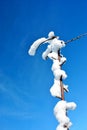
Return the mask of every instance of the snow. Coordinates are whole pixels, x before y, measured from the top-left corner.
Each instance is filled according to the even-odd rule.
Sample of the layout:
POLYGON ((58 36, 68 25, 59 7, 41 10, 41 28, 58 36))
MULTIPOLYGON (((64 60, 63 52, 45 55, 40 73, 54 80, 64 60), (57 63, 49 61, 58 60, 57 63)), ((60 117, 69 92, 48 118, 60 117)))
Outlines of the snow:
MULTIPOLYGON (((53 71, 54 77, 54 83, 52 87, 50 88, 50 92, 52 96, 61 98, 61 92, 60 79, 62 75, 62 79, 65 79, 67 76, 64 70, 61 69, 61 64, 63 64, 66 60, 66 58, 65 57, 61 57, 59 62, 59 60, 52 59, 53 61, 53 63, 51 69, 53 71)), ((64 91, 65 89, 67 93, 69 90, 68 91, 68 86, 63 84, 64 91)), ((58 54, 57 55, 58 57, 58 54)), ((54 55, 53 54, 53 56, 54 56, 54 55)))
POLYGON ((69 102, 71 103, 67 103, 66 106, 68 110, 71 109, 69 110, 74 110, 76 108, 76 104, 73 102, 69 102))
MULTIPOLYGON (((61 69, 61 65, 66 62, 66 58, 65 57, 62 57, 60 58, 60 61, 55 59, 52 59, 53 60, 52 68, 51 69, 53 71, 57 70, 57 69, 61 69)), ((50 55, 50 57, 53 57, 50 55)), ((57 54, 58 57, 58 54, 57 54)), ((51 58, 50 59, 51 59, 51 58)))
MULTIPOLYGON (((58 60, 58 50, 62 48, 63 47, 65 47, 64 41, 60 40, 59 40, 56 38, 53 39, 48 41, 48 42, 50 45, 49 44, 46 50, 42 55, 43 59, 46 59, 46 57, 50 57, 48 58, 52 59, 58 60)), ((66 59, 61 59, 64 60, 66 59)))
POLYGON ((50 92, 52 96, 61 98, 61 93, 60 80, 55 80, 53 85, 50 89, 50 92))
POLYGON ((62 56, 60 60, 60 65, 64 64, 65 63, 67 59, 66 58, 62 56))
POLYGON ((45 60, 48 56, 48 55, 51 51, 51 46, 49 44, 47 48, 45 51, 44 53, 43 51, 42 58, 45 60))
MULTIPOLYGON (((53 38, 55 36, 54 32, 52 30, 50 33, 49 31, 48 38, 46 38, 44 37, 37 40, 32 44, 28 52, 28 54, 34 56, 36 52, 36 51, 41 44, 44 43, 48 43, 51 45, 48 45, 47 50, 43 53, 42 57, 44 58, 42 59, 46 59, 46 58, 50 52, 52 52, 54 56, 54 52, 56 56, 57 55, 59 54, 57 54, 59 49, 63 47, 65 47, 65 42, 61 40, 58 40, 59 37, 57 37, 53 38), (54 39, 50 40, 48 39, 52 38, 54 39)), ((56 57, 58 60, 58 56, 56 57)))
POLYGON ((54 33, 52 30, 50 33, 49 31, 48 38, 51 38, 56 35, 54 33))
MULTIPOLYGON (((54 108, 54 114, 56 118, 60 124, 60 125, 64 127, 65 125, 68 129, 72 124, 68 116, 67 115, 67 111, 70 110, 74 110, 76 108, 76 104, 73 102, 67 102, 62 100, 58 102, 54 108)), ((58 129, 59 129, 59 128, 58 127, 58 129)))
POLYGON ((53 72, 55 79, 59 80, 62 75, 62 79, 68 78, 67 77, 67 75, 65 71, 60 69, 57 69, 54 71, 53 72))
POLYGON ((59 49, 63 48, 64 46, 65 48, 65 42, 62 40, 58 40, 57 38, 53 38, 55 39, 49 41, 49 42, 52 47, 52 51, 57 53, 59 49))
MULTIPOLYGON (((65 47, 65 42, 63 40, 59 40, 59 37, 55 35, 53 31, 51 31, 50 33, 49 31, 48 38, 41 38, 35 41, 31 46, 28 52, 30 56, 31 55, 35 55, 36 51, 41 44, 44 43, 48 43, 47 49, 43 52, 42 57, 45 61, 48 58, 50 58, 53 62, 51 69, 53 73, 54 77, 54 83, 50 89, 50 92, 53 97, 57 97, 62 99, 61 94, 61 84, 60 86, 61 80, 61 76, 62 78, 62 80, 67 78, 67 75, 65 71, 63 70, 62 70, 61 66, 66 62, 66 58, 62 55, 60 53, 60 57, 59 59, 58 53, 61 49, 61 48, 65 47)), ((57 130, 65 130, 69 129, 72 124, 69 117, 67 115, 67 111, 70 110, 74 110, 76 108, 76 104, 73 102, 69 102, 62 100, 58 102, 54 108, 54 114, 56 118, 59 123, 59 124, 56 129, 57 130)), ((63 84, 63 83, 62 81, 62 86, 64 90, 64 92, 69 92, 68 87, 68 85, 63 84)))
POLYGON ((56 70, 61 68, 59 60, 53 60, 53 63, 51 69, 53 72, 56 70))
MULTIPOLYGON (((53 97, 57 97, 61 98, 61 91, 60 80, 58 80, 54 79, 54 83, 52 87, 50 88, 50 92, 53 97)), ((63 87, 66 92, 69 92, 68 87, 68 85, 63 84, 63 87)))
POLYGON ((28 54, 34 56, 36 52, 37 49, 40 45, 41 44, 47 40, 46 38, 41 38, 37 40, 36 40, 31 46, 28 52, 28 54))
POLYGON ((66 92, 69 92, 68 85, 63 84, 63 87, 66 92))
POLYGON ((67 130, 67 127, 65 127, 60 124, 60 125, 57 126, 56 130, 67 130))

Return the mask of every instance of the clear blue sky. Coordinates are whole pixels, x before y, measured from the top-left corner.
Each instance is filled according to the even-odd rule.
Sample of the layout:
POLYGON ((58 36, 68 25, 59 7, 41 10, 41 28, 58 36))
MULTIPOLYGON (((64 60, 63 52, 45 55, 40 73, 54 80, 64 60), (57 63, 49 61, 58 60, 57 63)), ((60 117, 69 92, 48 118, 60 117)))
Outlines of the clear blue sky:
MULTIPOLYGON (((56 35, 60 36, 60 39, 63 39, 65 41, 74 37, 80 34, 87 32, 87 0, 2 0, 0 3, 0 130, 55 130, 58 123, 53 114, 53 109, 55 105, 59 100, 51 96, 49 90, 53 83, 53 75, 51 69, 52 61, 48 60, 44 61, 41 56, 42 52, 46 49, 46 46, 41 46, 34 57, 28 56, 28 50, 31 44, 37 39, 44 36, 47 37, 48 31, 54 31, 56 35)), ((80 38, 81 39, 69 44, 64 48, 62 49, 62 53, 67 59, 67 61, 63 68, 67 72, 68 78, 64 82, 69 85, 70 92, 64 95, 67 101, 76 101, 78 108, 74 111, 69 111, 68 115, 73 123, 73 125, 70 130, 87 130, 87 119, 86 121, 87 113, 87 105, 86 101, 87 97, 87 37, 80 38)))

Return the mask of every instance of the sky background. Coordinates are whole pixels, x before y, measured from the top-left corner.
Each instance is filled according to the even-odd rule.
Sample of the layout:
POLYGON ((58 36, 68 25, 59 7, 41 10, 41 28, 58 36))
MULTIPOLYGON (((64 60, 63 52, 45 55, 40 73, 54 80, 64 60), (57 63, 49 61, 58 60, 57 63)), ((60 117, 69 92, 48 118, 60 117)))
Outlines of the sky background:
MULTIPOLYGON (((61 36, 59 38, 65 41, 84 33, 87 32, 87 0, 2 0, 0 3, 0 130, 55 130, 58 123, 53 114, 53 109, 56 104, 59 100, 51 96, 49 90, 53 83, 53 75, 51 69, 52 61, 49 59, 46 61, 43 60, 41 54, 46 49, 47 45, 41 46, 34 57, 28 55, 28 50, 30 46, 33 42, 39 38, 43 37, 47 37, 49 31, 54 31, 57 36, 61 36)), ((87 36, 86 36, 78 40, 68 44, 65 48, 62 49, 62 54, 67 58, 67 62, 63 65, 63 69, 67 72, 68 78, 63 82, 69 85, 70 92, 65 94, 65 99, 68 101, 73 101, 77 103, 77 109, 74 111, 69 111, 68 114, 73 124, 70 130, 87 130, 87 119, 86 121, 87 115, 87 36)))

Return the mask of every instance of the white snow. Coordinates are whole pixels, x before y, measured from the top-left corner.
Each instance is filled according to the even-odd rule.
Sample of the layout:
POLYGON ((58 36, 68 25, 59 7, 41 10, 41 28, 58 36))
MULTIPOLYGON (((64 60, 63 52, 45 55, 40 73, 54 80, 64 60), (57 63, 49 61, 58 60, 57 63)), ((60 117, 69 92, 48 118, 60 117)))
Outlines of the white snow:
MULTIPOLYGON (((51 86, 50 91, 51 95, 55 97, 55 96, 61 98, 61 92, 60 79, 61 75, 64 80, 67 76, 64 70, 61 70, 61 64, 63 64, 66 60, 66 58, 62 56, 60 59, 60 61, 58 60, 53 59, 52 58, 53 62, 51 69, 53 71, 54 77, 54 83, 52 87, 51 86)), ((63 87, 66 92, 70 91, 68 90, 68 86, 63 84, 63 87)), ((58 54, 57 55, 58 57, 58 54)), ((54 56, 54 55, 53 54, 53 56, 54 56)))
POLYGON ((57 130, 67 130, 67 127, 65 127, 60 124, 59 124, 56 129, 57 130))
MULTIPOLYGON (((52 87, 50 88, 50 92, 52 96, 61 98, 61 91, 60 80, 58 80, 54 79, 54 83, 52 87)), ((64 91, 69 92, 68 87, 68 85, 63 84, 64 91)))
MULTIPOLYGON (((36 51, 41 44, 44 43, 48 43, 47 49, 43 52, 42 57, 45 61, 46 60, 48 56, 53 62, 51 69, 53 73, 54 77, 54 83, 52 87, 50 88, 50 92, 52 96, 61 98, 61 91, 60 80, 61 76, 63 80, 64 79, 67 78, 67 74, 66 73, 64 70, 62 70, 61 66, 66 62, 66 58, 61 55, 60 53, 60 59, 59 61, 58 54, 58 50, 59 52, 61 48, 65 47, 65 42, 63 40, 59 40, 59 37, 55 35, 53 31, 51 31, 50 33, 49 31, 48 38, 44 38, 44 37, 37 40, 32 44, 28 52, 30 56, 31 55, 35 55, 36 51)), ((67 102, 63 100, 62 100, 58 102, 54 108, 54 114, 56 118, 59 123, 59 124, 56 129, 57 130, 67 130, 72 124, 69 117, 67 115, 67 111, 70 110, 74 110, 76 108, 76 104, 73 102, 67 102)), ((66 85, 62 83, 64 91, 68 92, 69 91, 68 89, 68 85, 66 85)))
POLYGON ((36 52, 37 49, 40 45, 41 44, 48 39, 44 38, 41 38, 37 40, 31 45, 31 46, 28 52, 28 54, 34 56, 36 52))
POLYGON ((58 60, 58 54, 54 52, 52 52, 48 54, 48 57, 53 60, 58 60))
MULTIPOLYGON (((63 47, 65 47, 64 41, 60 40, 59 40, 56 38, 53 39, 48 41, 48 42, 50 45, 49 44, 46 50, 43 54, 42 56, 42 58, 44 54, 50 58, 51 59, 59 60, 58 59, 58 50, 63 47)), ((65 60, 64 58, 63 60, 65 60)), ((43 57, 43 59, 44 59, 44 58, 43 57)))
POLYGON ((68 85, 63 84, 63 87, 66 92, 69 92, 68 85))
POLYGON ((66 58, 62 56, 60 59, 60 65, 61 65, 66 62, 67 59, 66 58))
POLYGON ((52 96, 61 98, 61 91, 60 80, 55 80, 53 85, 50 89, 50 92, 52 96))
POLYGON ((37 40, 32 44, 28 52, 28 54, 33 56, 34 54, 35 56, 36 51, 40 45, 40 44, 45 43, 49 43, 50 45, 49 44, 46 50, 42 55, 43 59, 47 59, 46 58, 48 55, 48 53, 50 58, 50 55, 49 53, 51 53, 52 57, 55 57, 53 58, 58 59, 58 50, 63 47, 65 47, 65 42, 61 40, 57 39, 60 37, 55 37, 54 39, 50 40, 47 39, 54 37, 52 36, 55 36, 54 32, 52 31, 48 34, 48 38, 44 38, 44 37, 37 40))
POLYGON ((48 56, 48 55, 51 51, 51 46, 49 44, 47 48, 45 51, 44 53, 43 51, 42 58, 45 60, 48 56))
POLYGON ((48 38, 51 38, 56 35, 54 33, 52 30, 50 33, 49 31, 48 38))
POLYGON ((69 102, 69 103, 65 101, 62 100, 58 102, 54 108, 54 114, 56 118, 62 127, 63 126, 67 126, 68 129, 72 124, 68 116, 67 115, 67 111, 71 109, 72 110, 74 110, 76 108, 76 104, 73 102, 69 102))
POLYGON ((67 75, 65 71, 60 69, 55 69, 57 70, 53 71, 54 76, 56 80, 59 80, 62 75, 62 79, 68 78, 67 77, 67 75))
MULTIPOLYGON (((54 39, 46 41, 49 43, 49 44, 46 50, 42 55, 43 59, 47 59, 45 58, 48 57, 51 59, 55 59, 58 60, 58 50, 62 48, 63 47, 65 47, 65 42, 61 40, 57 39, 60 37, 56 37, 54 39)), ((52 36, 56 36, 54 34, 54 32, 50 32, 48 35, 48 39, 54 37, 52 36)), ((65 60, 64 58, 63 60, 65 60)))
POLYGON ((68 103, 66 104, 66 108, 69 110, 70 108, 70 110, 74 110, 76 108, 76 104, 73 102, 68 103))
POLYGON ((63 40, 59 40, 56 38, 53 39, 49 41, 49 42, 52 47, 52 51, 57 53, 59 49, 63 48, 64 46, 65 48, 65 42, 63 40))
POLYGON ((60 66, 60 62, 57 60, 53 60, 53 62, 51 70, 54 71, 61 68, 60 66))
MULTIPOLYGON (((65 57, 61 57, 60 60, 61 61, 54 59, 53 60, 52 58, 53 62, 51 70, 54 71, 58 69, 61 69, 61 65, 66 61, 66 58, 65 57)), ((50 57, 52 57, 51 55, 50 57)), ((58 54, 57 55, 58 57, 58 54)))

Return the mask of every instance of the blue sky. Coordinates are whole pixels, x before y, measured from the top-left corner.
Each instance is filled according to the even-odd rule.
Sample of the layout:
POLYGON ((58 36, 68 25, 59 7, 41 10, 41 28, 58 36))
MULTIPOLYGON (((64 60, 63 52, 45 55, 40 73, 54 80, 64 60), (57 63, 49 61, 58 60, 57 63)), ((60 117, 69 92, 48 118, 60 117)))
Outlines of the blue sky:
MULTIPOLYGON (((37 39, 41 37, 47 37, 49 31, 54 31, 56 35, 60 36, 60 38, 67 42, 67 40, 84 33, 87 32, 87 1, 85 0, 54 0, 12 0, 14 1, 8 0, 0 1, 0 62, 0 121, 0 130, 55 130, 58 123, 53 114, 53 109, 55 105, 59 100, 51 96, 49 90, 53 83, 53 75, 51 71, 51 67, 52 63, 49 59, 46 61, 43 60, 41 54, 46 49, 46 45, 41 46, 34 57, 28 56, 28 50, 31 44, 37 39)), ((67 61, 63 68, 67 72, 68 78, 64 82, 69 85, 70 92, 64 95, 67 101, 75 101, 77 104, 77 109, 74 111, 69 111, 68 115, 73 123, 73 126, 69 129, 74 130, 78 129, 81 130, 86 130, 87 128, 86 122, 87 112, 87 104, 86 106, 87 92, 87 37, 84 37, 72 43, 69 43, 66 47, 62 49, 62 53, 67 59, 67 61)))

